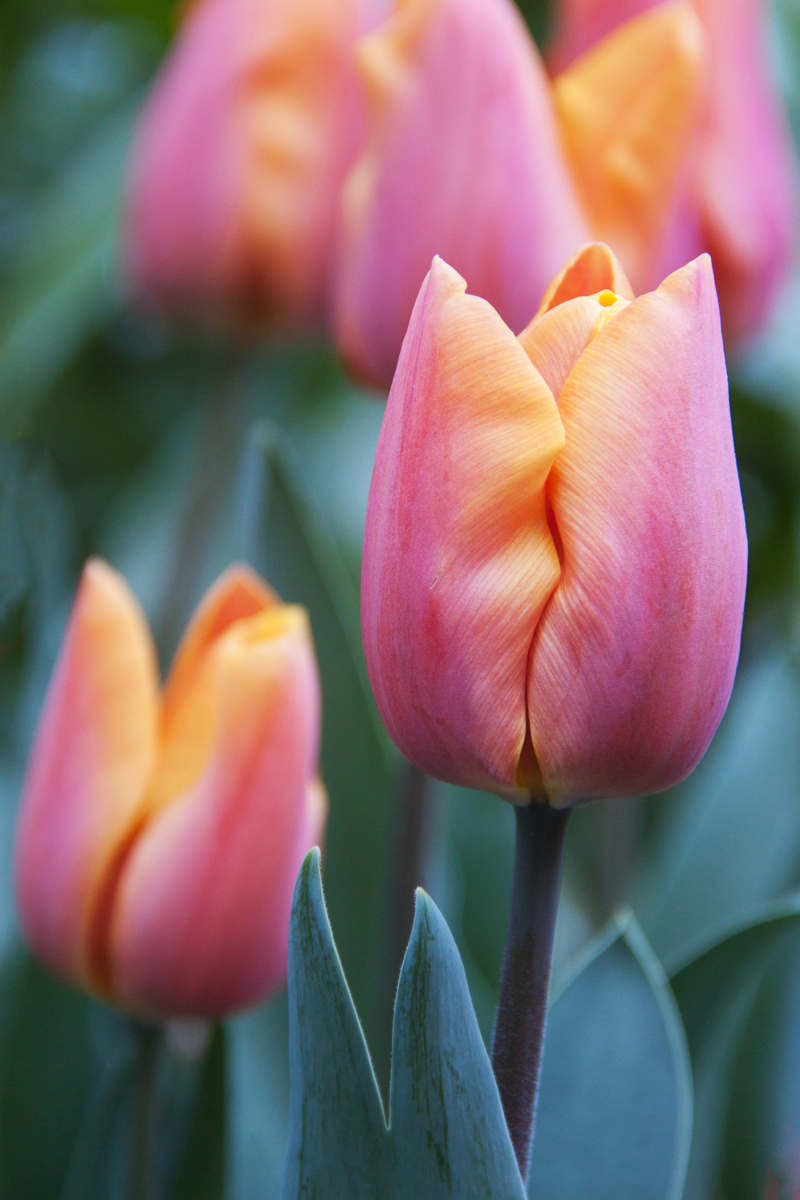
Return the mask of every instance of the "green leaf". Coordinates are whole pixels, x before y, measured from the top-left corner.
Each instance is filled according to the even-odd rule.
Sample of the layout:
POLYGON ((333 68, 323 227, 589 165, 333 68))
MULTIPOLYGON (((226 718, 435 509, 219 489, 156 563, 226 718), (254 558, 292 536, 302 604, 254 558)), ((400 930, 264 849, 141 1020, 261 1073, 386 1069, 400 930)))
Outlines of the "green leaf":
POLYGON ((709 945, 714 930, 747 920, 756 907, 776 899, 797 883, 800 836, 800 744, 796 735, 800 724, 800 691, 796 670, 791 663, 770 660, 747 672, 738 684, 730 708, 708 754, 695 773, 665 801, 656 852, 648 867, 647 886, 635 907, 646 934, 669 973, 688 956, 691 946, 700 939, 709 945))
POLYGON ((323 688, 322 776, 330 797, 330 818, 325 840, 329 877, 328 902, 344 966, 369 1037, 379 1041, 378 1010, 380 991, 380 930, 383 913, 386 864, 380 850, 387 845, 391 771, 387 740, 374 705, 366 674, 358 626, 358 597, 347 573, 304 500, 286 461, 273 426, 260 426, 253 438, 243 486, 244 542, 248 556, 286 601, 302 603, 310 614, 323 688))
POLYGON ((419 892, 414 927, 401 974, 395 1013, 391 1099, 391 1131, 386 1128, 380 1097, 366 1045, 335 948, 323 900, 318 851, 313 851, 302 866, 295 893, 290 940, 290 1056, 292 1080, 289 1148, 282 1200, 313 1196, 317 1200, 435 1200, 455 1196, 462 1200, 522 1200, 524 1192, 503 1116, 495 1083, 470 1001, 465 976, 451 935, 431 899, 419 892))
POLYGON ((288 1062, 288 1009, 286 995, 284 991, 267 1005, 226 1022, 228 1045, 229 1146, 226 1197, 230 1200, 268 1200, 279 1195, 285 1160, 288 1124, 289 1095, 288 1062))
POLYGON ((528 1193, 541 1200, 680 1200, 686 1171, 692 1126, 692 1085, 687 1048, 679 1014, 664 973, 631 914, 622 914, 587 948, 551 1006, 543 1066, 541 1089, 528 1193))
POLYGON ((720 1171, 734 1067, 742 1036, 772 956, 780 951, 783 940, 800 928, 800 897, 764 908, 759 915, 710 939, 710 944, 689 952, 671 982, 682 1015, 690 1051, 695 1082, 695 1127, 685 1196, 687 1200, 705 1200, 714 1192, 720 1171))

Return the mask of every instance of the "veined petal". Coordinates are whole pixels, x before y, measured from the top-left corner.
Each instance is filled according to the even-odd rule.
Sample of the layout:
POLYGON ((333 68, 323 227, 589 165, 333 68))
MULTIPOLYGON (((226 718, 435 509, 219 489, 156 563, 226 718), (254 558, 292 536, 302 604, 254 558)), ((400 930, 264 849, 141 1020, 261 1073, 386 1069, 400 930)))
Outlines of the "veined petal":
POLYGON ((737 661, 746 575, 746 534, 731 434, 726 373, 713 277, 707 255, 672 275, 656 292, 637 299, 611 320, 586 348, 562 389, 558 406, 566 431, 566 447, 553 466, 547 491, 563 546, 562 578, 538 625, 531 649, 528 686, 530 728, 546 791, 555 805, 598 797, 658 791, 689 774, 707 747, 728 700, 737 661))
POLYGON ((94 987, 92 958, 96 924, 102 921, 106 884, 117 857, 137 827, 156 749, 157 699, 157 668, 152 640, 138 604, 122 577, 97 559, 86 565, 39 726, 23 793, 15 852, 17 896, 25 930, 36 953, 52 968, 74 982, 94 987))
POLYGON ((595 235, 614 247, 637 293, 652 285, 673 211, 699 108, 705 41, 702 26, 688 0, 671 0, 638 17, 613 32, 554 81, 554 98, 569 159, 584 207, 595 235))
POLYGON ((435 776, 522 799, 526 790, 517 783, 517 771, 526 733, 525 676, 528 646, 543 608, 559 577, 558 555, 547 522, 544 485, 551 465, 563 446, 563 430, 553 396, 515 338, 486 300, 465 294, 466 282, 441 260, 435 259, 414 310, 382 426, 369 498, 362 575, 362 626, 367 663, 377 703, 391 736, 410 759, 435 776))
POLYGON ((319 836, 325 798, 315 777, 318 748, 319 686, 306 614, 293 606, 275 606, 265 613, 237 622, 212 648, 215 721, 213 748, 205 769, 195 786, 154 816, 135 845, 121 877, 109 929, 109 969, 112 991, 123 1005, 150 1018, 190 1014, 211 1018, 253 1002, 279 985, 285 977, 289 913, 295 877, 305 853, 319 836))
POLYGON ((537 317, 519 337, 520 343, 556 398, 560 396, 564 383, 589 342, 598 334, 608 321, 618 315, 631 302, 606 289, 597 296, 581 296, 563 303, 537 317))
POLYGON ((336 303, 337 334, 344 355, 354 370, 369 381, 389 387, 417 293, 434 254, 441 255, 465 276, 476 293, 487 299, 516 333, 527 323, 553 273, 589 234, 575 197, 558 134, 549 85, 535 47, 514 5, 506 0, 398 0, 393 14, 382 28, 361 41, 359 57, 370 102, 367 146, 347 182, 344 200, 344 231, 336 303))
POLYGON ((573 255, 555 277, 545 293, 536 315, 538 317, 553 308, 571 299, 589 296, 607 289, 621 297, 630 300, 634 299, 634 294, 619 261, 610 248, 602 242, 592 242, 585 245, 573 255))

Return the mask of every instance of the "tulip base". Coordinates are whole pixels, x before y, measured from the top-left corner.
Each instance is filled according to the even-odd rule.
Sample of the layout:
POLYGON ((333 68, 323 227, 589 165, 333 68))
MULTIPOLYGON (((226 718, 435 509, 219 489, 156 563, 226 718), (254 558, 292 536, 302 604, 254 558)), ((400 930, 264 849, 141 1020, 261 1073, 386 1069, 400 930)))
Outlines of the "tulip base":
POLYGON ((492 1064, 511 1139, 523 1180, 527 1180, 544 1040, 553 945, 569 809, 560 810, 536 803, 516 809, 516 838, 512 896, 492 1054, 492 1064))

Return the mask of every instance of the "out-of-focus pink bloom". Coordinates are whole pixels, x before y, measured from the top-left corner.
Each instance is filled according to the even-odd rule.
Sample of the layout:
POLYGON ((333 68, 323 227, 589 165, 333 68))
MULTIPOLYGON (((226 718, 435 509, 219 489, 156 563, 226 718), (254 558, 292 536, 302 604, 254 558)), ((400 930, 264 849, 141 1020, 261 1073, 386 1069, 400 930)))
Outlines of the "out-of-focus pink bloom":
MULTIPOLYGON (((797 237, 798 201, 795 160, 788 129, 769 78, 765 49, 765 0, 693 0, 707 33, 710 53, 709 79, 693 178, 688 180, 684 200, 676 209, 671 241, 661 267, 669 271, 703 248, 712 254, 725 331, 735 340, 754 332, 762 325, 795 253, 797 237)), ((558 0, 555 7, 556 31, 550 63, 558 73, 621 23, 654 7, 657 0, 558 0)))
POLYGON ((709 259, 703 256, 669 277, 655 292, 634 299, 610 252, 594 245, 577 256, 550 288, 541 312, 517 339, 487 301, 465 293, 466 283, 441 260, 435 260, 419 294, 386 410, 369 498, 362 583, 362 620, 367 663, 378 705, 392 737, 407 756, 434 776, 526 803, 533 795, 559 807, 593 798, 658 791, 686 776, 701 758, 727 705, 738 656, 746 573, 746 535, 733 446, 719 314, 709 259))
POLYGON ((535 46, 511 0, 398 0, 390 19, 358 44, 359 63, 369 102, 367 143, 345 186, 343 243, 336 276, 336 326, 343 357, 358 376, 388 388, 417 292, 435 252, 454 264, 515 332, 522 329, 558 266, 592 235, 613 241, 638 291, 650 279, 661 245, 696 111, 703 52, 702 31, 690 5, 678 0, 614 33, 551 87, 535 46))
POLYGON ((223 319, 241 327, 291 330, 320 323, 326 312, 333 237, 339 208, 341 184, 358 151, 363 121, 361 96, 353 60, 353 42, 365 29, 363 0, 198 0, 189 8, 176 44, 159 76, 140 123, 133 155, 127 208, 126 259, 134 289, 144 298, 177 317, 223 319))
POLYGON ((232 567, 207 594, 184 638, 162 697, 159 693, 154 649, 141 610, 121 576, 100 561, 90 561, 85 570, 39 726, 24 790, 16 843, 16 885, 21 918, 32 947, 48 966, 70 981, 146 1019, 186 1016, 213 1018, 252 1003, 280 987, 285 977, 292 888, 303 856, 322 834, 326 809, 325 793, 315 775, 319 724, 318 678, 305 611, 282 604, 248 569, 232 567))

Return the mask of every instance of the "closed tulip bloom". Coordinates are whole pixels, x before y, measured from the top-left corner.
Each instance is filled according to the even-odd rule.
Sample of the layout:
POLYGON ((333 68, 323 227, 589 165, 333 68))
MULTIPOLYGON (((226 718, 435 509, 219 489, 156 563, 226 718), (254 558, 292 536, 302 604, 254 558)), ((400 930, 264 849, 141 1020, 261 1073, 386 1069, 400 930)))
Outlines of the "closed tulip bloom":
POLYGON ((487 301, 465 293, 465 281, 441 260, 435 260, 417 300, 384 417, 369 499, 362 583, 363 634, 369 672, 379 709, 393 739, 409 758, 436 777, 526 803, 532 798, 560 807, 595 798, 655 792, 688 775, 704 752, 727 705, 738 657, 746 574, 746 537, 732 438, 719 315, 710 261, 703 256, 670 276, 656 291, 634 299, 618 263, 604 246, 589 246, 567 265, 546 294, 541 311, 517 339, 487 301))
POLYGON ((452 262, 516 333, 525 326, 557 268, 592 235, 614 239, 637 288, 651 279, 696 112, 703 55, 702 31, 690 5, 680 0, 614 34, 551 87, 534 44, 511 0, 398 0, 386 23, 358 43, 358 59, 369 106, 365 149, 344 185, 342 245, 336 277, 336 331, 344 359, 357 375, 382 387, 390 384, 416 296, 434 253, 452 262))
MULTIPOLYGON (((691 179, 673 215, 673 226, 662 264, 669 271, 703 249, 712 254, 725 331, 734 339, 756 332, 763 323, 795 255, 797 237, 797 192, 795 159, 790 134, 768 74, 765 40, 767 14, 765 0, 694 0, 694 6, 706 30, 709 48, 709 70, 697 151, 691 179)), ((556 30, 550 61, 555 71, 561 71, 629 18, 654 9, 655 0, 558 0, 555 9, 556 30)))
POLYGON ((154 648, 140 608, 121 576, 99 560, 89 562, 83 576, 37 732, 24 788, 16 844, 16 884, 20 913, 31 947, 48 966, 71 982, 147 1020, 189 1015, 211 1019, 254 1002, 279 988, 285 978, 291 893, 302 858, 322 833, 327 800, 315 774, 319 724, 319 686, 307 619, 303 609, 283 605, 247 568, 232 567, 207 594, 184 637, 163 694, 159 692, 154 648))
POLYGON ((356 155, 361 134, 362 106, 352 58, 352 44, 365 27, 361 0, 197 0, 188 10, 175 47, 162 69, 139 125, 132 161, 127 208, 126 261, 135 291, 153 304, 178 317, 220 320, 255 331, 301 329, 321 322, 326 310, 333 238, 342 179, 356 155))

